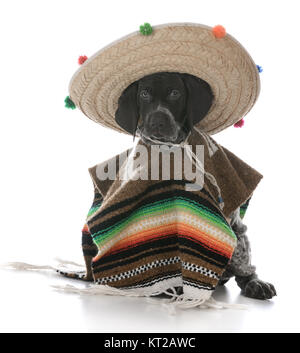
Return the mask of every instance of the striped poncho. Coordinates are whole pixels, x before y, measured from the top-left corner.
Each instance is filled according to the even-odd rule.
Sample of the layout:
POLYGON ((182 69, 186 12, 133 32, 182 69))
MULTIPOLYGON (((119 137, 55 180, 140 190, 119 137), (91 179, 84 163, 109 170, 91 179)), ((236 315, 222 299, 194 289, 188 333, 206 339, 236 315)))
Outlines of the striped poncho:
MULTIPOLYGON (((187 141, 193 149, 197 144, 203 146, 204 167, 205 172, 201 188, 186 188, 192 182, 184 177, 178 179, 172 171, 168 179, 162 177, 161 171, 157 180, 130 178, 124 181, 120 178, 132 158, 136 157, 136 147, 89 169, 95 189, 95 197, 83 230, 82 245, 87 271, 82 278, 86 280, 93 280, 96 284, 117 288, 121 294, 131 292, 146 296, 162 293, 168 290, 180 289, 180 298, 201 303, 209 299, 230 260, 236 245, 236 237, 230 225, 231 213, 240 207, 242 217, 248 205, 248 201, 262 176, 230 152, 216 143, 212 138, 194 131, 187 141), (116 178, 103 180, 102 174, 116 160, 116 178)), ((149 151, 150 147, 140 140, 136 146, 143 146, 149 151)), ((150 163, 141 167, 150 173, 150 163)), ((171 158, 170 169, 178 162, 171 158)), ((184 148, 180 148, 184 156, 184 148)))

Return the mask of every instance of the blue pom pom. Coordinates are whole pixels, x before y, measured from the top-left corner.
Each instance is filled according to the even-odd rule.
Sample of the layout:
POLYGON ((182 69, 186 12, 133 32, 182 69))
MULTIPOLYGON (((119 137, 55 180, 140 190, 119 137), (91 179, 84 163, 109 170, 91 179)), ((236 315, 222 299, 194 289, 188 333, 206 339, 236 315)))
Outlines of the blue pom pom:
POLYGON ((223 203, 223 201, 222 197, 218 197, 218 201, 219 203, 223 203))
POLYGON ((263 68, 261 66, 257 65, 256 65, 259 73, 262 73, 263 72, 263 68))

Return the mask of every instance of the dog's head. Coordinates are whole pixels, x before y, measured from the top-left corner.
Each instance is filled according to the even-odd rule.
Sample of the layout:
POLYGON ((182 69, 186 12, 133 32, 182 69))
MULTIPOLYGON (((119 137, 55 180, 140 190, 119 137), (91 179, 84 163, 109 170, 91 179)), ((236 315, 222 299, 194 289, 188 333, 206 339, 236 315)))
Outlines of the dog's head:
POLYGON ((128 86, 123 92, 119 99, 115 118, 117 123, 125 130, 133 135, 138 134, 147 143, 152 143, 156 141, 173 144, 182 142, 191 130, 193 126, 202 120, 210 109, 213 99, 213 94, 208 83, 201 79, 189 74, 185 74, 169 72, 161 72, 146 76, 128 86))

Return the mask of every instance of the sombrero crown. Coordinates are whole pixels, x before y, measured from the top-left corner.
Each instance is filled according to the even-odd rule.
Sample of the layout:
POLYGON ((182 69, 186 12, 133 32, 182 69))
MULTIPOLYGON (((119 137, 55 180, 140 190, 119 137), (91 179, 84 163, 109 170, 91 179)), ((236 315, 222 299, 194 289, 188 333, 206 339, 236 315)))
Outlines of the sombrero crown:
POLYGON ((119 98, 125 88, 135 81, 147 75, 158 72, 174 72, 187 73, 205 80, 210 86, 214 95, 214 101, 207 115, 197 125, 201 130, 210 134, 216 133, 238 122, 250 111, 258 97, 260 89, 260 82, 258 68, 248 53, 238 41, 228 34, 222 26, 211 27, 199 24, 187 23, 162 24, 152 27, 148 24, 141 26, 140 30, 126 36, 112 43, 99 51, 88 59, 81 57, 81 66, 72 79, 69 86, 70 101, 66 102, 73 107, 72 102, 88 117, 96 122, 120 132, 127 133, 116 123, 115 118, 119 98))

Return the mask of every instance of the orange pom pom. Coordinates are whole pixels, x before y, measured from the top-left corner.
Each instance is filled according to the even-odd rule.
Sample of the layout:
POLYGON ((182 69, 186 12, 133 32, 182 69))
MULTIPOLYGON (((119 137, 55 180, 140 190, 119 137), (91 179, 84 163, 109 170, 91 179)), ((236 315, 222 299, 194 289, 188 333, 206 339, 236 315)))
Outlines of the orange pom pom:
POLYGON ((226 32, 225 28, 221 25, 215 25, 217 26, 213 27, 212 31, 215 37, 217 38, 221 38, 225 37, 226 33, 226 32))

